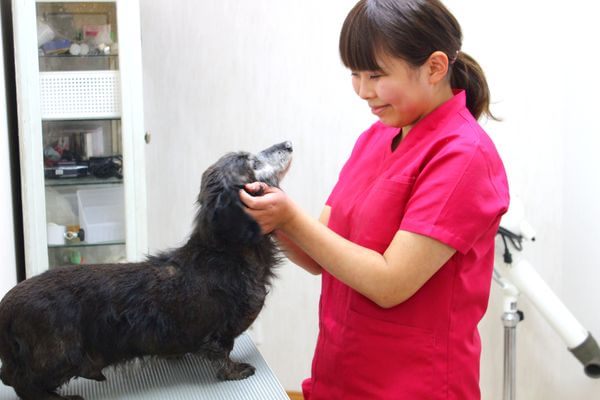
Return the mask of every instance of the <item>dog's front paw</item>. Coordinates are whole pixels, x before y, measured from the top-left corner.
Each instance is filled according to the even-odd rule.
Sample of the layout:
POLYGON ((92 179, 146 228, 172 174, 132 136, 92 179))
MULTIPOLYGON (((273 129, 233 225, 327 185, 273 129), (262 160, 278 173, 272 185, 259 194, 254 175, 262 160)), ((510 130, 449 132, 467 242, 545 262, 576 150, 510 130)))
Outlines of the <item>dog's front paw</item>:
POLYGON ((245 363, 238 363, 231 361, 221 368, 219 370, 217 374, 218 379, 223 380, 239 380, 247 378, 255 373, 255 367, 249 364, 245 363))

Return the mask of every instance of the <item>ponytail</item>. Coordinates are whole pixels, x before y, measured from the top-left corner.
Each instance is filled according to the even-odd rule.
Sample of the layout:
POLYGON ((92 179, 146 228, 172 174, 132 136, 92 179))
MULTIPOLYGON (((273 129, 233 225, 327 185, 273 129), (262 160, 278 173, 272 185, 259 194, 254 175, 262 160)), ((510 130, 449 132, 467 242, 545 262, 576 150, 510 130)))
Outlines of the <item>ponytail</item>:
POLYGON ((500 120, 492 114, 490 110, 490 94, 489 89, 485 75, 479 64, 469 55, 460 50, 450 68, 450 83, 452 88, 465 90, 466 96, 467 107, 473 116, 478 119, 483 115, 496 121, 500 120))

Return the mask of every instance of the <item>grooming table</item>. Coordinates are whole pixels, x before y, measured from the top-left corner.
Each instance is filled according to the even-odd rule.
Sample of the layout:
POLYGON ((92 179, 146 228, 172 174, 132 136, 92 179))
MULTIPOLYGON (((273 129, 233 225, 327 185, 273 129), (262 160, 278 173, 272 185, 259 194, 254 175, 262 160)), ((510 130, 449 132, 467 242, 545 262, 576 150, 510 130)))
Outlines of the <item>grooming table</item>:
MULTIPOLYGON (((73 380, 59 392, 64 395, 73 394, 81 395, 87 400, 112 400, 123 399, 160 400, 290 400, 283 388, 247 334, 243 334, 236 339, 234 350, 230 353, 233 360, 251 363, 256 369, 255 374, 246 379, 238 381, 217 381, 215 370, 209 361, 197 356, 189 355, 179 359, 152 359, 136 361, 114 368, 110 367, 102 371, 108 379, 104 382, 97 382, 81 378, 73 380)), ((0 400, 18 400, 13 388, 4 385, 0 382, 0 400)))

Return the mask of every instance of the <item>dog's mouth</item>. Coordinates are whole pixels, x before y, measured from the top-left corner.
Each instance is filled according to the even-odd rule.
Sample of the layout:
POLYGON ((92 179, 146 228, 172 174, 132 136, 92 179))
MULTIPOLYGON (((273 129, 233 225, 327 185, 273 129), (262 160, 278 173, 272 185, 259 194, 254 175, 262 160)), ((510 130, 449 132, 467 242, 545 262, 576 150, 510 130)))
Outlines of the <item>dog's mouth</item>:
POLYGON ((281 179, 285 176, 289 169, 291 164, 293 148, 291 142, 287 141, 272 146, 260 152, 256 155, 257 159, 260 163, 260 167, 255 170, 255 176, 257 181, 262 181, 271 185, 277 185, 281 179))
POLYGON ((278 175, 278 179, 281 180, 286 175, 289 170, 291 166, 292 161, 292 157, 290 154, 290 157, 288 159, 286 164, 283 169, 278 175))

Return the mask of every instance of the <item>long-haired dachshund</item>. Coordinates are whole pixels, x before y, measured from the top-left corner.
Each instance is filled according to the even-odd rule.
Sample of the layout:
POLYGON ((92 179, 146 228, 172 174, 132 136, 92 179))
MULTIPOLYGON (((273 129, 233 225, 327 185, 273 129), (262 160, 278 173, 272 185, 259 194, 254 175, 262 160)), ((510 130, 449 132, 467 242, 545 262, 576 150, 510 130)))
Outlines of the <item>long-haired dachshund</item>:
POLYGON ((279 261, 278 250, 271 237, 262 235, 258 224, 245 212, 238 193, 245 184, 258 180, 276 187, 290 165, 292 148, 289 141, 273 146, 255 155, 243 152, 227 154, 204 172, 198 198, 199 208, 193 230, 186 244, 181 247, 149 258, 144 262, 135 263, 73 266, 52 269, 18 284, 0 301, 0 377, 5 384, 10 385, 23 400, 82 399, 78 396, 61 397, 55 390, 75 377, 104 381, 103 368, 145 356, 173 357, 190 353, 200 354, 217 363, 218 378, 225 380, 244 379, 254 373, 254 366, 233 362, 229 357, 235 339, 251 325, 263 306, 274 268, 279 261))

